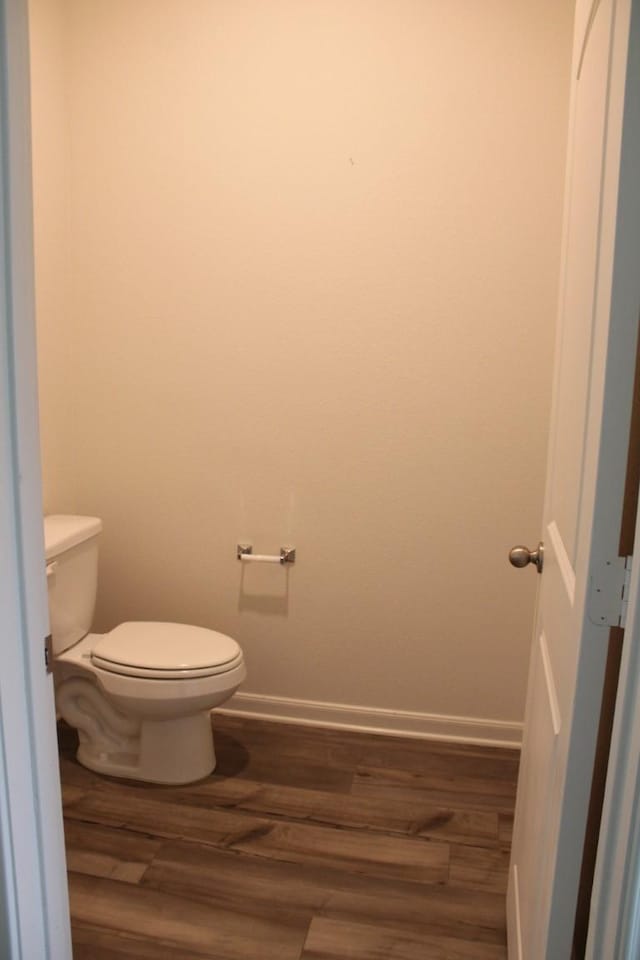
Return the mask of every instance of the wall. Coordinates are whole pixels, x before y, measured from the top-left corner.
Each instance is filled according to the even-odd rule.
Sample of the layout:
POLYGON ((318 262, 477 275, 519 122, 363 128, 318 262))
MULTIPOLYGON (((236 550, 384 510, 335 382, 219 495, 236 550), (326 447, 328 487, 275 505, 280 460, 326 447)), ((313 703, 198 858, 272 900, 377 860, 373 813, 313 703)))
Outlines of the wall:
MULTIPOLYGON (((238 638, 247 654, 248 693, 424 714, 424 729, 438 729, 437 716, 494 721, 512 733, 521 718, 537 576, 515 571, 505 561, 510 545, 539 540, 556 296, 572 9, 569 1, 365 0, 313 2, 226 0, 63 0, 68 114, 68 273, 51 261, 67 308, 41 313, 46 510, 94 513, 105 519, 97 629, 127 618, 181 620, 215 627, 238 638), (245 539, 260 553, 295 544, 297 566, 240 569, 234 546, 245 539)), ((36 138, 36 175, 51 162, 36 138)))
POLYGON ((68 26, 65 0, 29 0, 31 55, 34 229, 39 382, 42 401, 40 405, 41 442, 46 503, 56 503, 56 509, 69 510, 74 505, 75 473, 68 468, 73 452, 69 424, 74 405, 74 393, 67 388, 67 373, 73 366, 70 308, 70 239, 69 234, 70 206, 69 179, 70 151, 68 85, 68 26))

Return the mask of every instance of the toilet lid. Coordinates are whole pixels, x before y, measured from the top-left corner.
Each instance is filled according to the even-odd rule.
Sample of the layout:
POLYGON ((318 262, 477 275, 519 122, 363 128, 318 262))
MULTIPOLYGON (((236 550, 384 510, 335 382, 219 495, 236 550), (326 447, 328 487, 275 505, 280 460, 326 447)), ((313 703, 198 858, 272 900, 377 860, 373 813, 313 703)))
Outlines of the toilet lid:
POLYGON ((95 643, 91 655, 93 664, 108 671, 127 675, 163 679, 183 679, 202 676, 210 676, 230 670, 243 660, 239 645, 232 638, 209 629, 190 625, 158 622, 124 622, 102 637, 95 643))

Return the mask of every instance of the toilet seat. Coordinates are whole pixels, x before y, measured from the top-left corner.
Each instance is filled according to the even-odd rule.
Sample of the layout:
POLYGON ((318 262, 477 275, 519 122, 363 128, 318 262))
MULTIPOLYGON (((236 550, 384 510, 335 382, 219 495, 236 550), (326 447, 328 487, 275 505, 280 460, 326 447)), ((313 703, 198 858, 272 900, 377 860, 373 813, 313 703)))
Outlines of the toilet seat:
POLYGON ((91 652, 91 661, 94 666, 108 672, 127 676, 151 679, 174 680, 213 676, 231 671, 242 662, 243 658, 239 645, 230 637, 206 628, 174 623, 150 622, 125 622, 99 638, 91 652))

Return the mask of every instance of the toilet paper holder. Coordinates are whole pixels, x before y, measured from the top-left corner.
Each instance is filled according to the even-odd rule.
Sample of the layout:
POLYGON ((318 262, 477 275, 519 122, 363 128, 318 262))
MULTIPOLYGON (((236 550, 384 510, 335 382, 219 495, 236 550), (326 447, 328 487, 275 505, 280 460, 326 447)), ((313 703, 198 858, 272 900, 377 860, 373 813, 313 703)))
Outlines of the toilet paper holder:
POLYGON ((244 543, 238 543, 236 553, 237 559, 244 562, 278 563, 282 565, 295 563, 296 557, 296 547, 281 547, 279 555, 274 555, 254 554, 252 544, 244 543))

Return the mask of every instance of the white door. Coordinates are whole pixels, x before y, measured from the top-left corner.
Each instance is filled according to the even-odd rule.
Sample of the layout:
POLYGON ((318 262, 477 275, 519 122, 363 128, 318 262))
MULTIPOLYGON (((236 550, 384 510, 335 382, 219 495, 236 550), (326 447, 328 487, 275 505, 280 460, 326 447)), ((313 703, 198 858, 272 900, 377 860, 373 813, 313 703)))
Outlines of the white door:
MULTIPOLYGON (((609 627, 620 611, 618 550, 640 299, 640 220, 637 197, 640 193, 640 168, 632 160, 640 139, 638 51, 629 47, 632 9, 635 23, 640 0, 578 0, 576 9, 562 270, 551 433, 543 525, 544 557, 532 647, 524 735, 508 893, 509 959, 519 960, 569 960, 609 627)), ((530 401, 536 402, 533 371, 530 401)), ((514 575, 536 575, 530 569, 514 575)))

